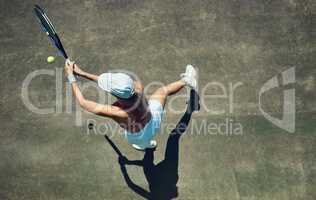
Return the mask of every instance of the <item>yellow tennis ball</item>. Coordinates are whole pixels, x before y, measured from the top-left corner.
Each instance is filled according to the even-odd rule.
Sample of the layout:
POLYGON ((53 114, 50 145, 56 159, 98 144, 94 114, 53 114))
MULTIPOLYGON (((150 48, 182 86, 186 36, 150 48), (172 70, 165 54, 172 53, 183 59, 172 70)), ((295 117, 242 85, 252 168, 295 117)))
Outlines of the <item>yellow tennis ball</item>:
POLYGON ((55 60, 56 59, 52 56, 48 56, 47 59, 48 64, 49 63, 53 63, 55 60))

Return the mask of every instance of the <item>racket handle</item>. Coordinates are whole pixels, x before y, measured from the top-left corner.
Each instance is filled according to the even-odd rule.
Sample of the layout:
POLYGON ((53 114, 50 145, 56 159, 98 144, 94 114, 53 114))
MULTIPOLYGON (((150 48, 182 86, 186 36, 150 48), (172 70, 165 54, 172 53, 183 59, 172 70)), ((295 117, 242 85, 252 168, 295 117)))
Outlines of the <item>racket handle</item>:
MULTIPOLYGON (((70 65, 72 61, 68 58, 66 59, 66 63, 70 65)), ((79 76, 76 74, 74 74, 74 75, 79 82, 79 76)), ((74 61, 73 63, 75 63, 74 61)))
POLYGON ((66 64, 69 64, 70 66, 71 62, 71 61, 68 57, 66 60, 66 64))

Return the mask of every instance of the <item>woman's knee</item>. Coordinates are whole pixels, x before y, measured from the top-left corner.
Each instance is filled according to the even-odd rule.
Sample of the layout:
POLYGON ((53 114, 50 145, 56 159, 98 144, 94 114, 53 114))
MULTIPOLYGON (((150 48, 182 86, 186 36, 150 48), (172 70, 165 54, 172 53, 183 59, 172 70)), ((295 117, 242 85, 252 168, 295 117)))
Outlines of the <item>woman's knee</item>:
POLYGON ((157 89, 154 93, 154 95, 165 96, 169 95, 168 94, 168 89, 165 85, 164 87, 161 87, 157 89))

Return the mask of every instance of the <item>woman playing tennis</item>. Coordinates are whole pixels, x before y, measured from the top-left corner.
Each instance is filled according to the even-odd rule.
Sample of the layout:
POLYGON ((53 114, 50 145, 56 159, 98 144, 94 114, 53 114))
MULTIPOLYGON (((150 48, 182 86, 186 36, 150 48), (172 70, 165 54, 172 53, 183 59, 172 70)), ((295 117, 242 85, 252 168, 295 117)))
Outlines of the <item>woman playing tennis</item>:
POLYGON ((143 92, 143 86, 139 81, 131 79, 132 77, 124 73, 104 73, 100 75, 91 74, 82 70, 78 65, 73 62, 66 61, 65 70, 68 80, 72 87, 73 94, 81 107, 89 112, 102 116, 111 118, 119 124, 125 131, 125 136, 128 142, 137 150, 143 150, 147 148, 156 148, 157 143, 153 138, 159 130, 164 112, 164 107, 168 96, 172 95, 180 91, 183 87, 187 86, 193 89, 197 89, 197 73, 195 69, 192 65, 187 65, 185 73, 181 75, 181 79, 165 86, 159 88, 147 99, 143 92), (117 101, 111 105, 100 104, 84 98, 77 84, 74 74, 75 74, 96 82, 101 89, 111 94, 117 98, 117 101))

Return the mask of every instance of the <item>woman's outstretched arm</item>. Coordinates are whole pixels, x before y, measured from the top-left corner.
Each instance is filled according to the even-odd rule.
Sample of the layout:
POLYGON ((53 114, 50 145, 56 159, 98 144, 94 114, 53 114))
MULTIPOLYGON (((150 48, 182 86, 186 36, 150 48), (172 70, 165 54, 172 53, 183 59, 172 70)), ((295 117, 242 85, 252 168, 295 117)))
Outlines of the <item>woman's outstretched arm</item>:
POLYGON ((97 81, 98 80, 98 76, 90 73, 86 72, 80 68, 77 64, 74 64, 74 73, 80 76, 93 81, 97 81))

